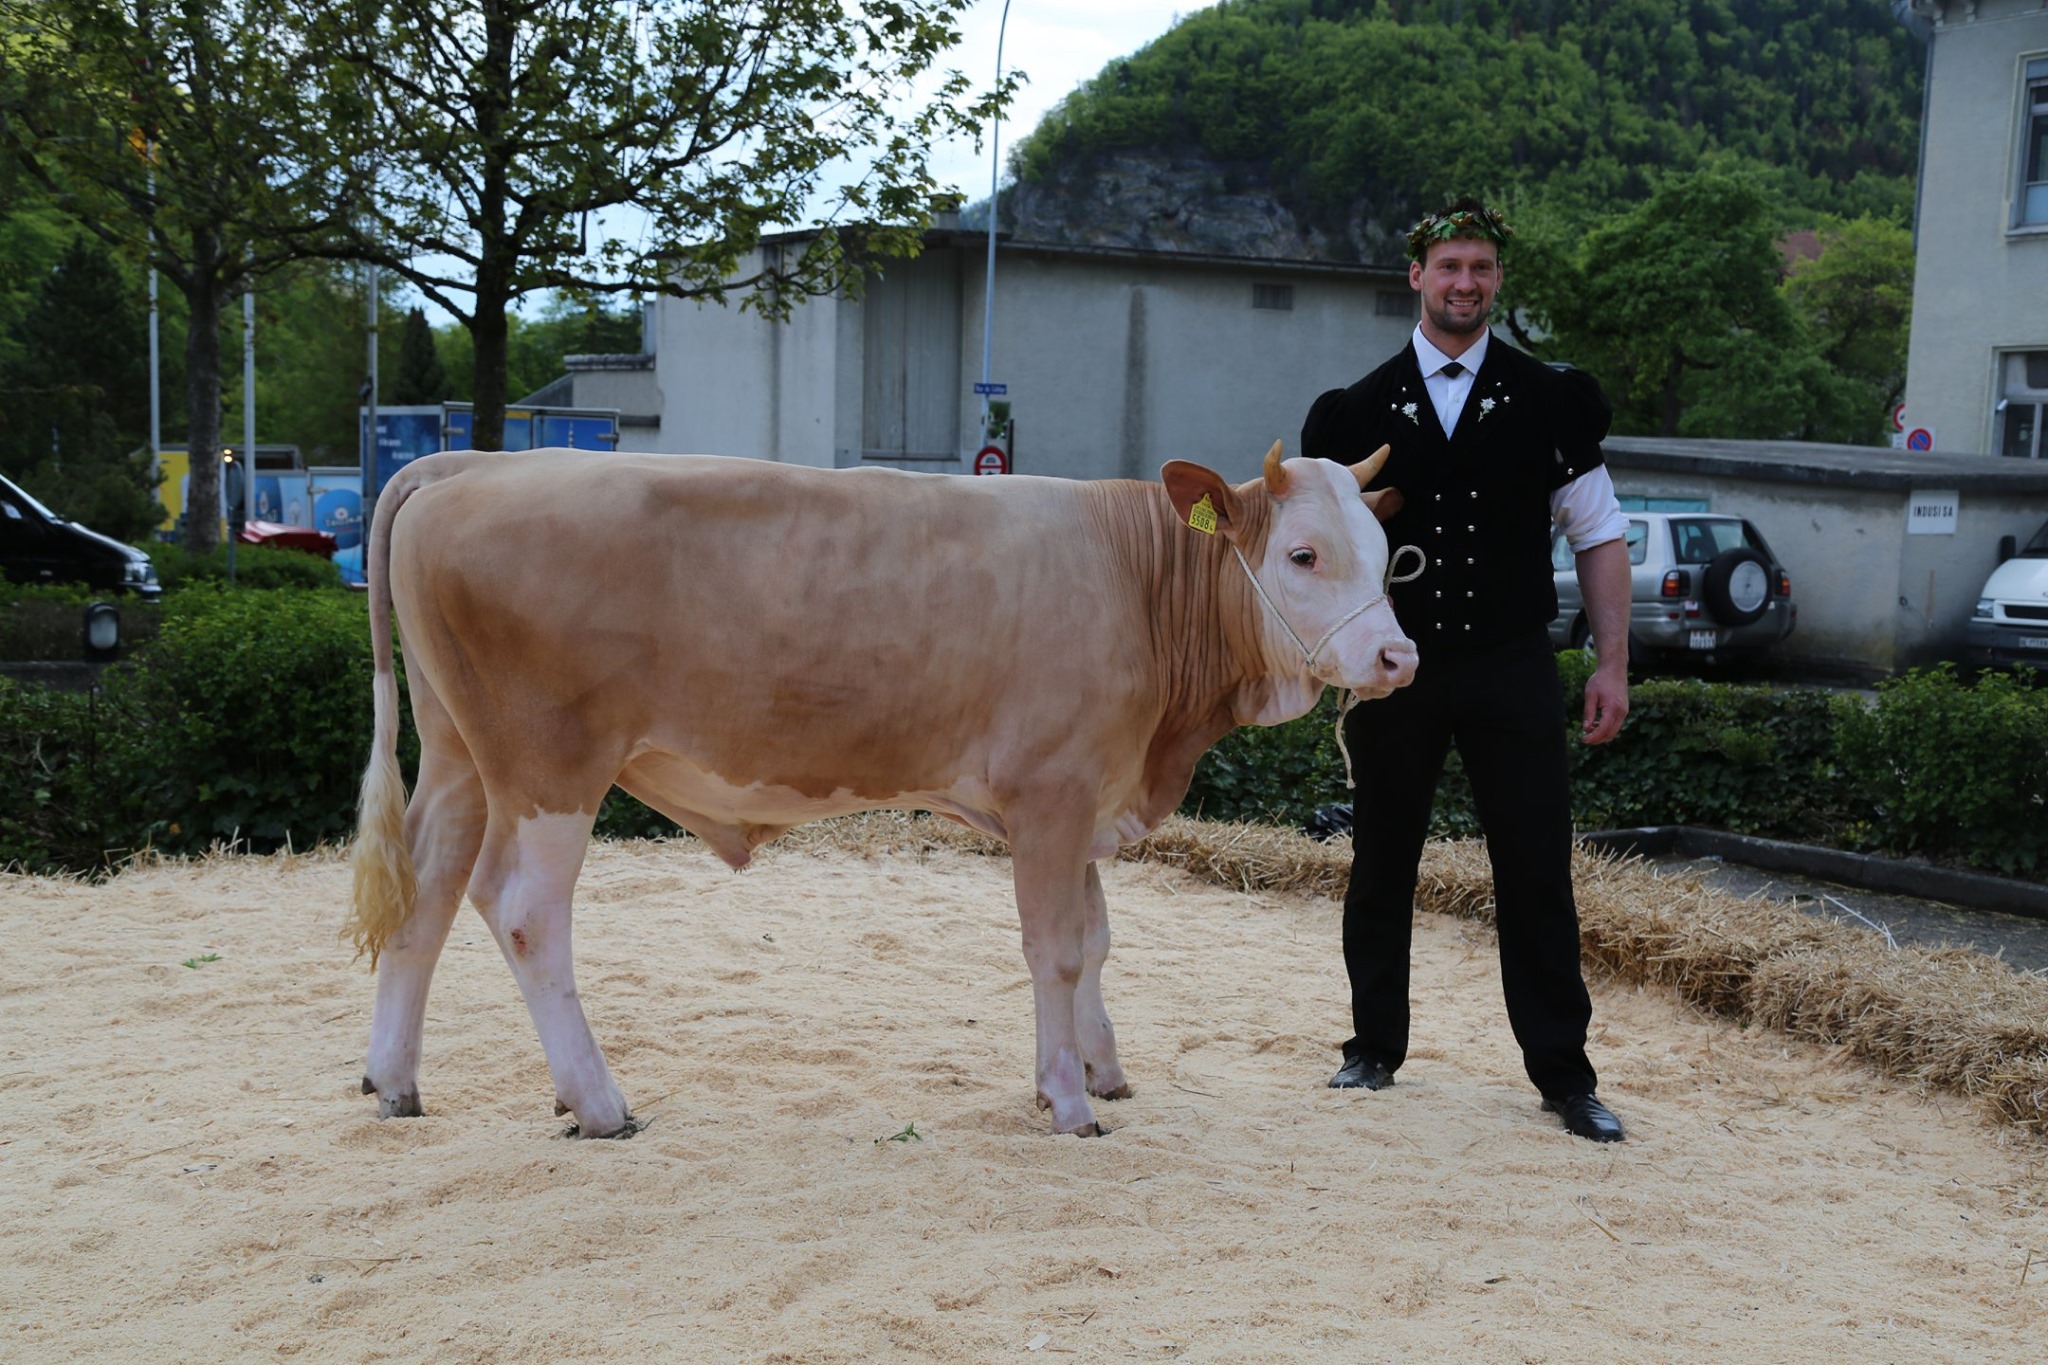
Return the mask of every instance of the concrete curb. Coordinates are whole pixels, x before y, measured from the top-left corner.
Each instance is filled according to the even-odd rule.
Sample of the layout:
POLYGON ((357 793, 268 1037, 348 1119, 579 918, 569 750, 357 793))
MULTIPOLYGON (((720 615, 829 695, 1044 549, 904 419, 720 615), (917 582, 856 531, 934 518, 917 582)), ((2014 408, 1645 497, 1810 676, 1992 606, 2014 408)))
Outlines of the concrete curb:
POLYGON ((1966 908, 2048 920, 2048 885, 1984 874, 1765 839, 1690 826, 1676 825, 1590 832, 1579 836, 1580 845, 1615 855, 1676 853, 1681 856, 1714 856, 1764 870, 1794 873, 1880 892, 1942 902, 1966 908))

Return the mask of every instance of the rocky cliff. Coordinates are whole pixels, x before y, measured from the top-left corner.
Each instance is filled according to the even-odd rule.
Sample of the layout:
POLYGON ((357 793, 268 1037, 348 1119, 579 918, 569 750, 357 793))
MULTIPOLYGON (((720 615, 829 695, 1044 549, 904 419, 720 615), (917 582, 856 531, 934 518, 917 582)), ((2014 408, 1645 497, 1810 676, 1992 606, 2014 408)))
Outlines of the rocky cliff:
MULTIPOLYGON (((1002 191, 1000 229, 1020 240, 1266 258, 1400 264, 1404 259, 1403 226, 1392 229, 1355 216, 1341 236, 1307 225, 1268 181, 1263 169, 1223 163, 1197 154, 1117 152, 1094 157, 1040 180, 1014 182, 1002 191)), ((963 213, 962 227, 986 227, 985 200, 963 213)))

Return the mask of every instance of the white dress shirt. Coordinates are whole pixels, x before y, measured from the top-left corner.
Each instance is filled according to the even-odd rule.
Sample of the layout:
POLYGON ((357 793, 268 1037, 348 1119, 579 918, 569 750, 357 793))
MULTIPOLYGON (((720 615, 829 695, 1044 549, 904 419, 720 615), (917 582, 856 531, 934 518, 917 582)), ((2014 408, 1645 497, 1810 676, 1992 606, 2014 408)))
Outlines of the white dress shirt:
MULTIPOLYGON (((1603 463, 1552 492, 1549 501, 1553 522, 1567 537, 1575 554, 1626 534, 1629 520, 1619 507, 1610 475, 1603 463)), ((1447 437, 1453 434, 1490 344, 1490 328, 1482 330, 1477 340, 1458 357, 1449 357, 1429 341, 1418 323, 1411 338, 1426 389, 1447 437), (1444 373, 1444 367, 1455 359, 1463 371, 1455 376, 1444 373)))

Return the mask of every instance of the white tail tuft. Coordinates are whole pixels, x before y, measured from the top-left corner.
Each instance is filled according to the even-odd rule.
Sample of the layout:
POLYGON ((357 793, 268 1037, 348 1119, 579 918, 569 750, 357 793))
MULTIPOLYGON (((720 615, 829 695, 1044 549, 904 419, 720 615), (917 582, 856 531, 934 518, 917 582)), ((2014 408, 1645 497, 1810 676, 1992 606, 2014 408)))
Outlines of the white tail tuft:
POLYGON ((353 913, 343 935, 355 944, 359 956, 367 951, 373 968, 385 943, 410 917, 416 894, 416 879, 404 828, 407 793, 396 755, 397 692, 394 674, 386 670, 376 676, 376 721, 371 758, 361 788, 357 834, 351 857, 353 876, 353 913))

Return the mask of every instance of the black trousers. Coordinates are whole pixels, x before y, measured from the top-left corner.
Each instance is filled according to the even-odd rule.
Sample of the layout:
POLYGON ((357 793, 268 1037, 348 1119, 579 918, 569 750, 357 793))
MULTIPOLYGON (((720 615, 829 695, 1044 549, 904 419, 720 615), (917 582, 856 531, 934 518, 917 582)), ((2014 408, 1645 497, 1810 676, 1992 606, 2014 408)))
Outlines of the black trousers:
POLYGON ((1344 1047, 1347 1057, 1363 1055, 1394 1071, 1404 1060, 1408 1049, 1411 928, 1420 857, 1448 747, 1455 743, 1472 788, 1493 872, 1501 966, 1508 1017, 1530 1079, 1547 1098, 1594 1092, 1598 1079, 1584 1052, 1591 1005, 1581 972, 1578 924, 1570 877, 1572 829, 1563 702, 1552 649, 1543 628, 1503 643, 1467 650, 1423 650, 1415 680, 1389 697, 1357 705, 1346 717, 1345 736, 1354 769, 1354 860, 1345 901, 1343 948, 1351 986, 1354 1036, 1344 1047))

